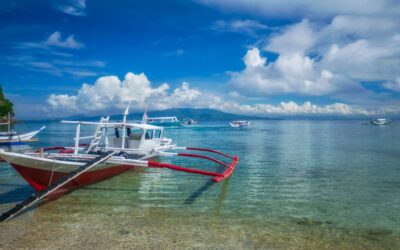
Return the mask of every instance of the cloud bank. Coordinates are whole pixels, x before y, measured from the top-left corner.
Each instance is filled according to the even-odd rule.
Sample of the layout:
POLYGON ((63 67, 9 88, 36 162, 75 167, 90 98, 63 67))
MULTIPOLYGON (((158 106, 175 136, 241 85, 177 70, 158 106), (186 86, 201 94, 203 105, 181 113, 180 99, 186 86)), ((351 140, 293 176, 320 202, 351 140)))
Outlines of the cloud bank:
POLYGON ((120 80, 117 76, 106 76, 98 78, 93 85, 84 83, 76 95, 69 95, 63 94, 59 95, 51 94, 46 102, 55 110, 64 111, 73 113, 77 112, 84 113, 93 113, 101 111, 109 111, 124 108, 129 102, 134 109, 143 109, 147 107, 151 109, 163 109, 171 107, 186 106, 191 106, 193 102, 199 103, 200 91, 195 89, 190 88, 189 84, 184 81, 180 87, 175 89, 170 93, 169 91, 170 87, 166 82, 157 87, 153 87, 144 73, 136 74, 130 72, 125 75, 124 79, 120 80))
POLYGON ((180 86, 172 90, 167 82, 157 86, 153 86, 144 73, 137 74, 128 72, 122 80, 115 76, 106 76, 98 78, 93 84, 84 83, 79 90, 76 95, 58 94, 51 94, 47 100, 51 110, 61 115, 81 113, 79 114, 99 114, 106 112, 119 112, 130 102, 133 109, 141 111, 145 108, 152 109, 163 109, 179 107, 206 108, 212 108, 228 112, 244 114, 251 114, 265 116, 296 115, 327 115, 344 116, 367 115, 374 115, 382 113, 398 113, 399 110, 395 108, 384 110, 368 110, 361 108, 355 107, 342 103, 335 103, 327 105, 317 105, 307 102, 300 104, 292 101, 282 102, 276 105, 268 104, 242 104, 236 101, 232 101, 232 96, 238 97, 238 94, 233 95, 229 94, 225 96, 224 95, 206 92, 191 87, 188 82, 183 82, 180 86))
POLYGON ((387 91, 398 92, 398 83, 400 68, 400 28, 395 17, 382 16, 371 18, 360 16, 346 16, 340 15, 333 18, 329 24, 321 25, 305 19, 300 22, 290 25, 266 39, 263 46, 256 47, 249 49, 243 59, 245 67, 241 72, 230 72, 229 85, 236 90, 249 96, 267 96, 293 94, 301 96, 328 96, 332 98, 342 99, 347 102, 351 102, 354 95, 364 95, 365 99, 372 98, 379 98, 378 94, 374 96, 361 82, 376 82, 375 85, 387 91), (263 51, 278 53, 277 59, 269 62, 267 58, 261 55, 263 51), (376 25, 380 26, 379 30, 375 29, 376 25))
POLYGON ((287 0, 232 0, 228 1, 224 0, 196 0, 198 2, 227 11, 238 13, 242 13, 253 14, 264 17, 293 18, 301 18, 305 17, 320 18, 329 18, 341 14, 351 15, 380 14, 384 13, 388 14, 400 12, 400 8, 397 0, 382 0, 378 1, 372 0, 355 0, 351 1, 343 0, 330 1, 308 0, 299 1, 287 0))

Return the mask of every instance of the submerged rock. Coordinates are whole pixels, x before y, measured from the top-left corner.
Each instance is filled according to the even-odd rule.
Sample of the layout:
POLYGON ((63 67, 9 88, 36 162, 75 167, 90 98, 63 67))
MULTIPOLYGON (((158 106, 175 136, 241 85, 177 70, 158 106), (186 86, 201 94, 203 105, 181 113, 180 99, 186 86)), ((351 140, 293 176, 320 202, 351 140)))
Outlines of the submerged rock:
POLYGON ((310 226, 315 225, 322 225, 323 223, 322 221, 308 218, 304 218, 296 220, 296 224, 301 225, 306 225, 310 226))
POLYGON ((383 228, 377 229, 371 229, 367 231, 367 233, 369 236, 373 236, 377 237, 382 236, 387 236, 392 234, 393 232, 391 230, 383 228))
POLYGON ((130 232, 124 229, 122 229, 117 232, 122 235, 126 235, 130 233, 130 232))

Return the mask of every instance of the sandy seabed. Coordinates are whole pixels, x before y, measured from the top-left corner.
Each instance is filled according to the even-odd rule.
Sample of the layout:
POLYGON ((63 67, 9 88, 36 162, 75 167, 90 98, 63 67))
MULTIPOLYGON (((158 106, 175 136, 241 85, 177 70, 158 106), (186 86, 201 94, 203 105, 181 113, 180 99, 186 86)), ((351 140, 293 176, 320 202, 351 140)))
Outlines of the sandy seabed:
POLYGON ((86 210, 68 205, 59 205, 57 201, 53 204, 47 204, 0 225, 0 249, 7 249, 400 249, 400 237, 397 233, 385 230, 352 230, 340 228, 334 228, 332 224, 306 220, 294 221, 290 224, 272 223, 261 222, 255 218, 236 218, 203 214, 185 214, 180 217, 178 212, 172 213, 164 208, 146 208, 141 211, 117 207, 105 206, 101 207, 88 205, 86 210), (68 211, 63 214, 60 210, 68 211))

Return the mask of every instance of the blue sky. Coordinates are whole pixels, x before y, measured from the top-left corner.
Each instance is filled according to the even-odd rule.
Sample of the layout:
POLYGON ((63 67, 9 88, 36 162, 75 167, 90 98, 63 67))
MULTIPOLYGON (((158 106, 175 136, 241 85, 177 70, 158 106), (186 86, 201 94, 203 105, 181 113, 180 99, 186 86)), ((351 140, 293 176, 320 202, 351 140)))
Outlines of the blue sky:
POLYGON ((236 113, 247 113, 269 116, 315 115, 375 116, 379 115, 398 116, 400 100, 400 8, 396 1, 355 0, 351 3, 344 1, 274 1, 270 0, 196 1, 93 1, 75 0, 53 1, 21 1, 0 2, 0 81, 7 97, 14 101, 17 117, 23 119, 33 119, 78 114, 97 114, 118 112, 130 101, 135 110, 177 107, 208 107, 236 113))

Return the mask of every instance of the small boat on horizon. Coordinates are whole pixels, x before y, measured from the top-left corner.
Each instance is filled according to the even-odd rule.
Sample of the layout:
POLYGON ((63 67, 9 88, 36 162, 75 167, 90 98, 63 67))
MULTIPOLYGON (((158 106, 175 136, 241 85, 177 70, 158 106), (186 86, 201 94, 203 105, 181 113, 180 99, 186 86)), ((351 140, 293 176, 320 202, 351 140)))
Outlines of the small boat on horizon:
POLYGON ((151 117, 153 118, 147 117, 145 119, 147 124, 151 124, 151 125, 167 127, 180 126, 182 125, 181 121, 175 116, 170 116, 172 117, 151 117))
POLYGON ((197 121, 193 119, 189 119, 185 121, 184 124, 185 125, 189 125, 198 124, 198 121, 197 121))
POLYGON ((7 129, 8 128, 6 132, 0 132, 0 145, 9 145, 22 144, 27 142, 31 142, 38 141, 38 139, 34 137, 46 127, 44 126, 43 126, 38 130, 22 134, 20 134, 17 132, 13 130, 11 130, 11 118, 10 113, 8 113, 7 120, 8 121, 4 123, 0 123, 0 125, 7 125, 7 129))
POLYGON ((391 124, 392 121, 390 119, 382 118, 376 118, 378 119, 374 119, 369 122, 373 125, 387 125, 391 124))
POLYGON ((237 120, 233 121, 229 123, 231 127, 235 128, 246 127, 250 126, 251 122, 250 121, 242 120, 237 120))

